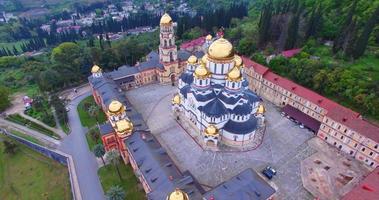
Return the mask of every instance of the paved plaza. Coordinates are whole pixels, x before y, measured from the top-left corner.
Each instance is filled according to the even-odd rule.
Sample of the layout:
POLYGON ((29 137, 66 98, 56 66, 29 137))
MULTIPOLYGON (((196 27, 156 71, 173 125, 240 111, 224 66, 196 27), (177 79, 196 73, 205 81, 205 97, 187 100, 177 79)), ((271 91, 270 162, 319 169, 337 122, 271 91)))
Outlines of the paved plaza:
POLYGON ((300 173, 300 161, 317 152, 308 145, 307 141, 313 137, 313 133, 305 129, 301 129, 298 125, 286 118, 282 117, 276 107, 269 103, 266 103, 266 117, 267 121, 266 128, 266 132, 262 143, 257 149, 244 152, 220 152, 204 151, 185 131, 175 120, 171 108, 171 99, 177 91, 177 86, 153 84, 125 92, 127 97, 131 103, 143 116, 152 133, 156 136, 160 143, 165 147, 172 158, 181 171, 189 170, 195 177, 202 186, 206 189, 213 187, 230 178, 236 175, 247 168, 253 168, 259 173, 265 166, 270 165, 277 169, 277 174, 270 183, 277 189, 277 195, 278 199, 312 199, 312 195, 306 191, 302 185, 300 173))

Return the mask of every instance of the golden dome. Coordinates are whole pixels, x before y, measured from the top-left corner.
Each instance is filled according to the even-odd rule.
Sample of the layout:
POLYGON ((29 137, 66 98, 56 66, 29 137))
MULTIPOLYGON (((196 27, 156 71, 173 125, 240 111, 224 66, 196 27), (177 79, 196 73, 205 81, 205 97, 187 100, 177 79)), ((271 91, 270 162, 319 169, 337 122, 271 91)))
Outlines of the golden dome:
POLYGON ((265 113, 265 107, 261 104, 260 104, 257 111, 257 114, 261 114, 265 113))
POLYGON ((215 125, 212 125, 208 126, 205 130, 205 134, 209 136, 214 136, 218 135, 218 129, 215 125))
POLYGON ((172 22, 172 18, 166 13, 161 17, 160 22, 160 24, 171 24, 172 22))
POLYGON ((125 119, 121 120, 116 122, 116 127, 117 133, 121 133, 121 134, 126 132, 128 133, 132 132, 133 128, 133 124, 129 120, 125 119))
POLYGON ((189 200, 189 198, 187 194, 181 190, 177 188, 174 192, 170 193, 168 197, 167 196, 167 200, 189 200))
POLYGON ((208 59, 207 60, 207 55, 205 55, 201 58, 201 62, 205 64, 207 63, 208 59))
POLYGON ((230 81, 240 81, 242 77, 240 69, 236 66, 235 66, 228 72, 227 77, 227 79, 230 81))
POLYGON ((223 38, 220 38, 213 42, 208 49, 208 54, 210 58, 215 59, 230 59, 233 57, 234 53, 233 47, 231 43, 227 40, 223 38))
POLYGON ((206 37, 207 42, 208 41, 212 39, 212 35, 208 34, 206 37))
POLYGON ((197 61, 197 57, 193 55, 192 55, 188 58, 187 62, 190 64, 195 64, 197 61))
POLYGON ((177 94, 173 97, 172 101, 172 105, 173 104, 179 105, 181 103, 181 99, 179 95, 177 94))
POLYGON ((240 56, 236 55, 234 57, 235 64, 237 67, 241 67, 243 63, 243 62, 240 56))
POLYGON ((114 100, 109 104, 108 109, 108 111, 113 114, 118 114, 116 113, 120 112, 124 110, 124 105, 120 102, 116 100, 114 100))
POLYGON ((102 69, 97 65, 93 65, 92 70, 91 68, 91 73, 96 73, 100 71, 102 69))
POLYGON ((195 74, 194 72, 195 77, 199 79, 203 79, 207 78, 210 74, 209 70, 206 67, 204 63, 201 63, 195 70, 195 74))

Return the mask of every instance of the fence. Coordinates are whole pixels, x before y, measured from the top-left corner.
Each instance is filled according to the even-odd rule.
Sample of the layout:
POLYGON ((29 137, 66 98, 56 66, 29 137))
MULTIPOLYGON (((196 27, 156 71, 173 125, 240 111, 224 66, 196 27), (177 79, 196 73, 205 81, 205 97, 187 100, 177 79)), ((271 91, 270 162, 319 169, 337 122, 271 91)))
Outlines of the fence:
POLYGON ((73 200, 82 200, 82 199, 77 178, 75 169, 72 157, 69 155, 59 151, 49 149, 40 145, 34 143, 25 139, 15 135, 9 132, 5 129, 0 129, 0 133, 4 133, 3 134, 12 138, 19 142, 40 153, 55 160, 56 161, 66 166, 67 166, 69 172, 69 176, 73 200))

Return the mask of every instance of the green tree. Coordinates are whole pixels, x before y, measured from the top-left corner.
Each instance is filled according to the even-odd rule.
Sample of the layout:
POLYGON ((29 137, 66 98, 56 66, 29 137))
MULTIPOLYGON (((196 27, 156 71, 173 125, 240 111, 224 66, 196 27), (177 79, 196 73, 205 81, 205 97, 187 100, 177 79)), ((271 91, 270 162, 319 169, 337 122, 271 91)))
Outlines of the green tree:
POLYGON ((5 110, 5 109, 11 105, 10 98, 10 93, 9 89, 3 86, 0 86, 0 112, 5 110))
POLYGON ((367 22, 361 34, 357 40, 356 43, 353 53, 353 58, 356 59, 362 56, 367 46, 370 35, 372 32, 376 24, 378 23, 379 19, 379 5, 372 14, 368 21, 367 22))
POLYGON ((288 29, 287 31, 288 33, 285 46, 285 49, 291 49, 295 47, 298 36, 299 23, 301 10, 303 9, 299 8, 301 9, 296 8, 297 10, 297 12, 291 17, 291 21, 289 23, 288 29))
POLYGON ((121 181, 122 179, 122 177, 120 172, 118 166, 120 162, 120 155, 118 151, 119 150, 114 149, 112 150, 108 152, 107 151, 106 158, 107 162, 111 163, 116 169, 117 172, 120 179, 121 181))
POLYGON ((106 192, 106 196, 107 200, 124 200, 126 196, 126 194, 122 187, 118 186, 113 186, 106 192))
POLYGON ((105 166, 105 162, 103 158, 103 157, 105 154, 105 150, 102 144, 98 144, 94 146, 93 151, 94 155, 98 158, 101 158, 102 161, 105 166))
POLYGON ((265 45, 269 38, 269 29, 271 24, 271 20, 273 7, 272 1, 270 0, 264 7, 264 9, 262 10, 258 26, 259 28, 258 46, 261 48, 265 45))
POLYGON ((5 140, 3 141, 4 147, 4 153, 11 154, 9 155, 14 155, 16 153, 17 149, 17 144, 13 142, 7 141, 9 140, 5 140))
POLYGON ((87 110, 87 111, 90 116, 95 118, 96 120, 97 121, 98 121, 98 117, 100 110, 98 106, 94 104, 93 104, 89 106, 87 110))
POLYGON ((333 48, 332 47, 333 53, 337 53, 342 47, 344 42, 345 42, 345 38, 348 32, 348 29, 352 22, 354 13, 355 13, 357 2, 359 0, 355 0, 351 6, 351 7, 345 19, 345 20, 340 29, 339 34, 334 41, 333 48))

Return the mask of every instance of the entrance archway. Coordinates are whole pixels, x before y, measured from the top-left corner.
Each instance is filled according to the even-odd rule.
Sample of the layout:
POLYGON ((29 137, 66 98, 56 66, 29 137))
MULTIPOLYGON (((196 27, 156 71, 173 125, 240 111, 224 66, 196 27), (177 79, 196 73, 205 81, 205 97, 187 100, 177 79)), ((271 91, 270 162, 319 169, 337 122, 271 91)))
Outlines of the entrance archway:
POLYGON ((175 86, 175 74, 171 74, 170 78, 171 78, 172 87, 173 86, 175 86))

